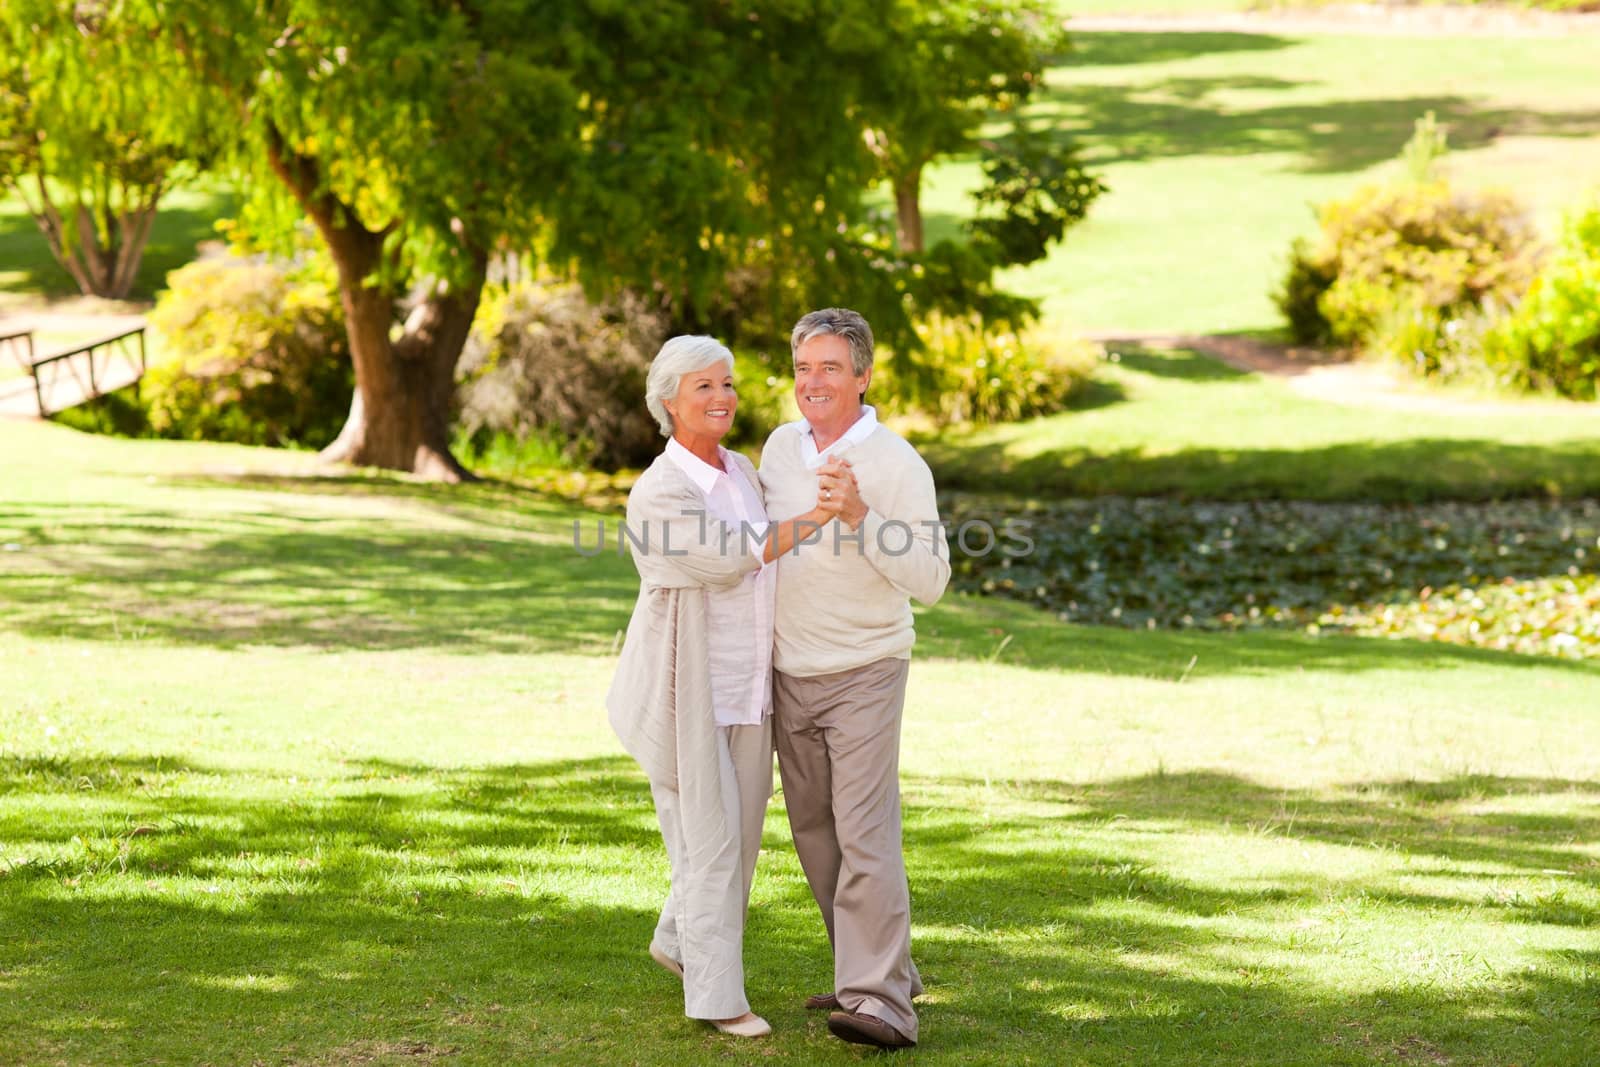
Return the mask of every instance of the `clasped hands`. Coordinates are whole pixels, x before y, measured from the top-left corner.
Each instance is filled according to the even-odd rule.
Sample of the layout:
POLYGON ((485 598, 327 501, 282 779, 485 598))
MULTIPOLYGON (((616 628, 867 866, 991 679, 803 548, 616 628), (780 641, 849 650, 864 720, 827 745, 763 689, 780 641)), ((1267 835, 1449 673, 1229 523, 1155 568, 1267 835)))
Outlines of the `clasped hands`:
POLYGON ((837 518, 853 530, 865 518, 868 508, 860 496, 858 485, 848 460, 841 458, 831 458, 819 469, 819 486, 817 508, 827 519, 837 518))

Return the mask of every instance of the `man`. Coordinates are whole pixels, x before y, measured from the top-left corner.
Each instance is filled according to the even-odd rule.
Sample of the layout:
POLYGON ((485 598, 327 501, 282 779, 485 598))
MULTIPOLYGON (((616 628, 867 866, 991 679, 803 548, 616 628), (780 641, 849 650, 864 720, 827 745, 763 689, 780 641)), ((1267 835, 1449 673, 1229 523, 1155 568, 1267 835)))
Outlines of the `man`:
POLYGON ((807 1007, 832 1009, 828 1029, 845 1041, 891 1048, 915 1045, 919 1031, 911 999, 923 990, 910 953, 909 893, 902 851, 898 769, 901 717, 914 630, 909 598, 931 605, 943 594, 950 571, 930 470, 908 442, 878 422, 873 408, 863 403, 873 367, 873 335, 863 316, 845 309, 826 309, 803 316, 791 334, 800 421, 779 427, 765 444, 760 471, 769 514, 798 515, 817 505, 834 518, 779 560, 774 649, 774 732, 784 796, 797 852, 826 926, 834 956, 834 991, 807 999, 807 1007))

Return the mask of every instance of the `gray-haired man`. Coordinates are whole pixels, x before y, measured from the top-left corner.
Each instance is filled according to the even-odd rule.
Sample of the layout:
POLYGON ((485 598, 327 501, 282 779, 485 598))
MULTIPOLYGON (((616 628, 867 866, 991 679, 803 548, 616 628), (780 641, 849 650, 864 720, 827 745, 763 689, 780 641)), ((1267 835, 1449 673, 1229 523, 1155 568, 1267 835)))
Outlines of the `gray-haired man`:
POLYGON ((800 514, 817 505, 836 516, 816 537, 780 558, 775 630, 774 731, 784 796, 796 849, 834 948, 834 992, 808 998, 807 1007, 830 1008, 829 1029, 845 1041, 891 1048, 915 1045, 919 1033, 912 999, 922 988, 910 951, 909 893, 902 851, 898 764, 902 710, 914 633, 910 598, 930 605, 943 594, 950 571, 930 470, 909 443, 880 423, 862 399, 872 376, 872 331, 861 314, 843 309, 824 309, 802 317, 790 336, 801 420, 778 428, 764 446, 760 472, 770 514, 800 514))

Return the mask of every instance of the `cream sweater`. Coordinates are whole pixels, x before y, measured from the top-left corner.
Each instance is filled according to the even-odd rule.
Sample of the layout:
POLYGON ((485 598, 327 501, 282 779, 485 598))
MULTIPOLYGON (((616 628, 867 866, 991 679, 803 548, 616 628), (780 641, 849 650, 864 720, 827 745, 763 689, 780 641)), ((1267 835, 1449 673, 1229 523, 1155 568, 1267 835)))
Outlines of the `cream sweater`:
MULTIPOLYGON (((810 677, 853 669, 886 658, 909 659, 915 638, 909 598, 931 605, 942 596, 950 574, 947 545, 939 521, 933 479, 925 462, 903 438, 881 425, 863 441, 828 453, 849 459, 868 513, 855 532, 836 520, 826 525, 814 539, 779 559, 775 624, 775 669, 792 676, 810 677)), ((809 431, 803 421, 778 427, 764 445, 760 473, 769 519, 780 523, 813 509, 818 499, 818 476, 802 459, 801 445, 809 431)))

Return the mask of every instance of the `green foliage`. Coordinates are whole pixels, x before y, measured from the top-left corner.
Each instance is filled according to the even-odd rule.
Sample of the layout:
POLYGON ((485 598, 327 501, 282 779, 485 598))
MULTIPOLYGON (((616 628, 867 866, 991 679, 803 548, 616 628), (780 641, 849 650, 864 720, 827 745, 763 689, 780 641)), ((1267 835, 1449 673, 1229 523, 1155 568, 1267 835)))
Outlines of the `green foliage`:
POLYGON ((1484 309, 1467 307, 1453 311, 1445 311, 1429 306, 1414 298, 1408 298, 1381 309, 1366 344, 1367 352, 1403 366, 1416 375, 1492 386, 1499 383, 1484 362, 1483 339, 1493 320, 1494 306, 1484 309))
POLYGON ((194 72, 219 88, 238 121, 232 155, 248 178, 253 199, 243 227, 256 239, 287 255, 295 245, 297 223, 306 213, 354 233, 357 227, 383 234, 383 256, 355 281, 399 294, 419 275, 460 280, 473 272, 470 249, 488 247, 501 234, 535 225, 548 198, 551 178, 572 155, 574 89, 549 57, 557 45, 549 34, 536 35, 520 5, 489 4, 467 13, 417 0, 263 4, 221 0, 128 0, 151 34, 179 49, 194 72))
POLYGON ((891 413, 924 415, 937 426, 1007 422, 1060 411, 1086 384, 1103 355, 1097 344, 1059 339, 1037 330, 1008 330, 992 328, 976 317, 932 314, 916 326, 921 346, 912 375, 899 370, 903 363, 892 358, 879 362, 868 397, 891 413))
POLYGON ((1082 168, 1071 148, 1022 134, 987 148, 981 167, 987 183, 974 194, 979 213, 965 224, 974 241, 987 250, 994 263, 1001 266, 1027 265, 1045 258, 1051 245, 1062 240, 1068 227, 1084 219, 1092 202, 1108 188, 1082 168))
POLYGON ((1448 153, 1448 141, 1446 132, 1439 127, 1434 111, 1430 110, 1415 122, 1413 135, 1402 148, 1400 156, 1407 177, 1413 184, 1428 184, 1441 179, 1440 164, 1448 153))
POLYGON ((158 206, 168 191, 192 179, 210 162, 218 144, 216 99, 209 89, 189 76, 177 51, 149 37, 122 5, 101 0, 70 4, 52 0, 8 0, 0 6, 0 192, 9 191, 23 202, 41 230, 53 256, 84 293, 121 299, 131 290, 158 206))
POLYGON ((1319 211, 1320 231, 1315 240, 1295 245, 1285 280, 1276 298, 1299 341, 1364 347, 1373 339, 1385 317, 1406 306, 1425 309, 1445 320, 1474 308, 1507 304, 1521 291, 1531 273, 1534 246, 1531 228, 1516 203, 1506 195, 1457 192, 1443 181, 1365 187, 1350 198, 1328 204, 1319 211))
POLYGON ((292 267, 276 262, 227 258, 198 261, 175 272, 149 320, 175 358, 150 369, 142 384, 149 429, 157 437, 319 447, 333 439, 349 410, 353 387, 342 314, 326 262, 314 259, 292 267))
POLYGON ((875 7, 862 28, 874 40, 874 66, 865 72, 863 98, 871 146, 891 184, 902 175, 915 174, 939 156, 968 149, 979 126, 996 111, 1013 112, 1022 106, 1041 81, 1046 60, 1068 48, 1064 20, 1049 3, 1033 0, 893 0, 875 7))
MULTIPOLYGON (((972 128, 991 103, 1020 96, 1039 70, 1041 4, 894 3, 889 11, 856 0, 711 2, 495 4, 465 15, 421 0, 252 5, 226 0, 128 0, 134 10, 226 93, 241 122, 238 155, 257 182, 244 224, 270 243, 303 211, 314 219, 340 266, 347 303, 367 308, 443 278, 462 296, 441 312, 462 329, 406 334, 393 342, 410 353, 463 335, 491 251, 524 252, 559 276, 575 274, 596 299, 622 292, 648 293, 678 332, 706 332, 750 348, 771 343, 804 311, 849 297, 885 341, 908 353, 917 346, 912 320, 939 300, 971 297, 959 310, 1030 312, 1032 305, 993 290, 994 257, 901 257, 864 200, 883 173, 866 135, 886 129, 895 109, 924 111, 898 128, 972 128), (900 50, 915 26, 943 27, 934 51, 900 50), (922 79, 926 92, 905 94, 906 79, 922 79)), ((1031 255, 1075 218, 1090 187, 1065 155, 1040 153, 1014 160, 992 203, 1015 217, 998 239, 1012 257, 1031 255), (1018 224, 1043 228, 1031 247, 1015 231, 1018 224)), ((354 352, 362 381, 366 343, 381 351, 376 329, 362 328, 354 352)), ((591 446, 614 461, 635 446, 602 447, 590 432, 591 446)), ((363 394, 369 420, 387 398, 363 394)), ((449 367, 454 350, 417 362, 449 367)))
POLYGON ((769 435, 780 424, 797 419, 799 415, 794 399, 792 369, 786 364, 775 368, 757 356, 741 350, 735 352, 735 379, 739 400, 734 425, 725 443, 730 446, 753 450, 762 446, 769 435))
POLYGON ((1546 390, 1577 399, 1595 400, 1600 386, 1600 200, 1568 216, 1559 247, 1513 311, 1496 322, 1483 338, 1483 352, 1488 365, 1508 380, 1531 389, 1546 390))
POLYGON ((1280 287, 1273 295, 1274 301, 1287 320, 1291 336, 1301 344, 1326 344, 1332 340, 1330 326, 1319 305, 1320 300, 1337 279, 1336 265, 1312 254, 1310 243, 1304 238, 1297 238, 1292 246, 1288 267, 1280 287))
POLYGON ((1393 632, 1495 648, 1600 658, 1600 628, 1592 611, 1600 594, 1593 575, 1600 555, 1600 504, 1593 501, 1422 505, 1182 502, 1129 498, 1008 505, 980 497, 957 497, 942 512, 951 526, 953 568, 959 588, 1030 601, 1073 621, 1147 628, 1235 629, 1269 627, 1393 632), (956 536, 962 523, 979 518, 1002 530, 1007 521, 1024 524, 1033 549, 1023 554, 965 552, 956 536), (1449 623, 1439 615, 1449 605, 1449 623))
POLYGON ((101 396, 79 405, 52 414, 51 421, 82 432, 129 438, 150 437, 149 415, 141 393, 130 386, 101 396))
POLYGON ((658 427, 645 405, 645 373, 669 331, 665 318, 638 295, 626 294, 609 303, 590 302, 575 284, 548 281, 522 283, 489 291, 460 364, 458 431, 480 455, 502 434, 514 444, 498 447, 542 457, 557 447, 563 463, 611 470, 645 465, 663 446, 658 427))

